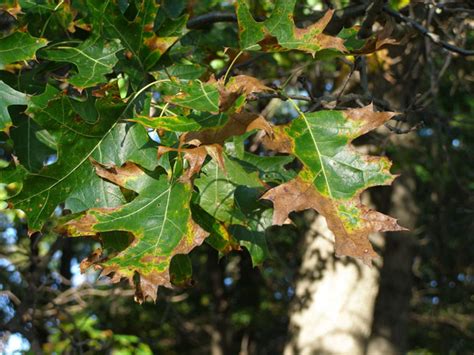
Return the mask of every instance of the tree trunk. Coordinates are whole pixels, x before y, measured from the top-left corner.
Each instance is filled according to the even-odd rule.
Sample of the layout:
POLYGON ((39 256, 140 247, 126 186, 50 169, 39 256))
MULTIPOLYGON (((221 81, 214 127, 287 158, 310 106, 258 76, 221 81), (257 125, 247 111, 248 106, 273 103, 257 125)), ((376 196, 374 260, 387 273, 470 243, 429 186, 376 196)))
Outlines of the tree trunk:
MULTIPOLYGON (((383 254, 384 264, 381 273, 380 290, 377 297, 371 335, 367 351, 367 355, 392 355, 405 353, 407 345, 407 337, 409 304, 411 295, 412 277, 411 269, 413 264, 415 235, 409 232, 403 233, 387 233, 385 246, 383 254)), ((390 214, 398 218, 401 225, 414 232, 418 209, 415 203, 413 195, 415 187, 413 179, 405 175, 394 183, 394 190, 392 194, 391 212, 390 214)))
MULTIPOLYGON (((346 258, 335 258, 334 253, 334 237, 327 227, 325 219, 318 215, 305 237, 306 250, 300 270, 300 275, 296 288, 296 297, 290 314, 290 339, 285 349, 285 355, 298 354, 349 354, 353 355, 364 354, 367 340, 370 335, 375 300, 378 290, 378 283, 379 271, 377 267, 369 268, 357 260, 346 258)), ((376 244, 380 244, 382 240, 381 234, 375 235, 376 244)))

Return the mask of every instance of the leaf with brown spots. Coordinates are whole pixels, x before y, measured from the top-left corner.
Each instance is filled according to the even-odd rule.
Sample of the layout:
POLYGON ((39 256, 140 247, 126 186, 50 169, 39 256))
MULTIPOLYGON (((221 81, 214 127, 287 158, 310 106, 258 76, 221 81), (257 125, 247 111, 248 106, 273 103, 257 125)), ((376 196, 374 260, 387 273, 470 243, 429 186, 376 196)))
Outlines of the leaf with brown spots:
POLYGON ((344 42, 342 38, 332 36, 322 33, 333 16, 334 11, 330 10, 317 22, 310 26, 304 29, 297 28, 294 23, 293 16, 293 11, 297 0, 277 0, 272 13, 269 18, 262 22, 257 22, 252 16, 245 0, 238 0, 236 3, 236 10, 238 19, 240 36, 240 45, 242 50, 261 50, 267 52, 274 52, 294 50, 303 51, 314 55, 319 51, 330 48, 341 52, 345 52, 344 42))
POLYGON ((289 124, 279 128, 279 133, 287 136, 287 140, 280 138, 282 151, 287 152, 291 146, 291 152, 303 163, 303 168, 295 179, 269 190, 262 198, 273 201, 274 210, 273 223, 280 225, 287 219, 290 212, 313 208, 325 217, 336 238, 336 254, 346 255, 362 259, 368 265, 376 255, 368 239, 370 233, 380 231, 396 231, 405 229, 397 224, 395 219, 372 210, 362 204, 360 198, 361 192, 372 186, 390 184, 395 177, 389 171, 391 164, 386 158, 366 156, 357 152, 350 144, 356 138, 376 128, 391 118, 396 113, 386 112, 374 112, 372 105, 363 108, 340 111, 322 111, 304 114, 300 111, 300 116, 289 124))
POLYGON ((93 236, 112 231, 123 231, 133 233, 134 239, 129 246, 112 257, 106 258, 93 257, 89 259, 87 266, 96 265, 102 269, 102 275, 108 275, 113 274, 112 281, 117 282, 124 277, 131 283, 136 285, 136 298, 139 303, 147 299, 156 300, 158 286, 172 287, 170 272, 170 264, 173 257, 178 254, 187 254, 195 247, 201 244, 209 234, 196 224, 191 218, 190 203, 192 192, 192 185, 173 182, 169 182, 165 175, 157 179, 153 178, 133 164, 127 164, 122 167, 106 167, 96 164, 96 168, 101 176, 128 188, 134 188, 138 195, 132 202, 115 208, 100 208, 92 209, 64 224, 63 231, 71 235, 93 236), (139 281, 134 283, 134 275, 139 274, 139 281))
POLYGON ((208 129, 200 131, 185 133, 182 137, 182 142, 185 143, 197 146, 203 145, 218 144, 223 145, 226 140, 231 137, 241 135, 252 130, 257 129, 263 130, 267 135, 271 136, 273 132, 272 126, 260 115, 248 112, 240 112, 232 115, 224 126, 220 128, 208 129))
POLYGON ((176 94, 165 96, 165 101, 172 104, 191 109, 207 112, 215 113, 231 111, 238 112, 242 109, 246 99, 253 93, 275 91, 266 86, 256 78, 244 75, 239 75, 229 79, 226 84, 223 78, 216 80, 213 75, 206 83, 199 80, 185 81, 175 81, 171 84, 163 84, 166 85, 171 85, 179 90, 176 94))

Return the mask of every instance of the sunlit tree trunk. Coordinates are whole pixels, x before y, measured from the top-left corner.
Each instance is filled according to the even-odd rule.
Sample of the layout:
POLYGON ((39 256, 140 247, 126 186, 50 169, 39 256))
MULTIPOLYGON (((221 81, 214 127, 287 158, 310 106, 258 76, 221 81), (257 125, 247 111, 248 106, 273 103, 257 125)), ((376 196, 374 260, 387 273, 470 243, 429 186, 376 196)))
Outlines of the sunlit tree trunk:
MULTIPOLYGON (((370 335, 373 316, 374 305, 378 290, 378 283, 379 271, 377 267, 370 268, 358 261, 346 258, 339 259, 334 256, 334 235, 328 230, 324 217, 318 216, 315 220, 305 237, 305 252, 300 270, 300 277, 296 287, 296 300, 293 305, 290 317, 290 339, 285 349, 285 355, 298 354, 349 354, 353 355, 364 354, 367 340, 370 335)), ((381 235, 375 235, 376 244, 380 244, 382 240, 381 235)))

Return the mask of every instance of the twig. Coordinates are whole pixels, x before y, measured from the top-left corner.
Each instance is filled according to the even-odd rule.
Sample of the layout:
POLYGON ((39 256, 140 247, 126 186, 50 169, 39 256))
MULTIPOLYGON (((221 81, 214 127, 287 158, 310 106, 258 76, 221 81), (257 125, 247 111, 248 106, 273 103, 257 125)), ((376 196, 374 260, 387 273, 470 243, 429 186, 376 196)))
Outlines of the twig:
POLYGON ((420 122, 413 126, 405 129, 396 127, 391 125, 388 123, 386 123, 384 124, 386 128, 390 130, 392 132, 398 134, 406 134, 411 132, 416 131, 420 128, 423 127, 424 123, 422 122, 420 122))
POLYGON ((289 99, 296 100, 304 101, 314 103, 308 111, 312 111, 317 109, 322 106, 326 102, 338 101, 342 104, 358 100, 365 102, 373 102, 377 106, 384 110, 393 111, 385 100, 375 98, 370 95, 348 94, 342 96, 338 98, 336 95, 326 95, 312 99, 308 96, 302 95, 287 95, 280 92, 274 93, 259 93, 249 100, 266 99, 277 98, 285 101, 289 99))
POLYGON ((215 11, 217 12, 212 12, 194 17, 190 19, 187 23, 187 29, 201 29, 218 22, 237 22, 237 17, 235 13, 229 12, 221 12, 215 11))
POLYGON ((402 22, 406 23, 419 32, 428 38, 434 43, 452 52, 454 52, 464 56, 474 56, 474 50, 469 50, 452 45, 447 42, 440 39, 439 36, 431 32, 420 24, 414 20, 406 16, 387 7, 384 7, 383 10, 386 13, 402 22))
POLYGON ((372 27, 375 21, 381 12, 383 8, 384 4, 384 0, 373 0, 367 8, 365 18, 358 33, 358 38, 363 39, 370 37, 372 33, 372 27))

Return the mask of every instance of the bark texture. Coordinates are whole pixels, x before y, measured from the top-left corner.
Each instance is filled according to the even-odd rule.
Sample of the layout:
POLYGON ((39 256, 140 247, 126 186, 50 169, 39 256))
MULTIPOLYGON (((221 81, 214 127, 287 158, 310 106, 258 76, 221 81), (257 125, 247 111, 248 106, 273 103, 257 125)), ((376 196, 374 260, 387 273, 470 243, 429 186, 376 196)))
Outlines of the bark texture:
POLYGON ((411 294, 412 278, 412 267, 414 256, 414 244, 415 238, 414 233, 418 209, 413 198, 415 186, 414 181, 406 176, 398 180, 394 185, 391 202, 392 208, 390 214, 396 216, 399 220, 400 224, 410 229, 413 232, 397 233, 387 233, 383 255, 384 263, 381 273, 380 288, 376 303, 372 332, 367 350, 367 355, 392 355, 405 353, 407 345, 407 337, 409 306, 411 294))
MULTIPOLYGON (((334 236, 327 227, 324 217, 318 216, 305 237, 305 252, 296 289, 296 299, 293 305, 290 317, 290 339, 285 349, 285 355, 300 354, 346 354, 357 355, 365 353, 366 343, 371 331, 374 305, 378 290, 378 284, 379 272, 377 267, 369 268, 357 260, 346 258, 342 259, 334 257, 334 236)), ((383 240, 379 233, 375 238, 378 245, 383 240)))

